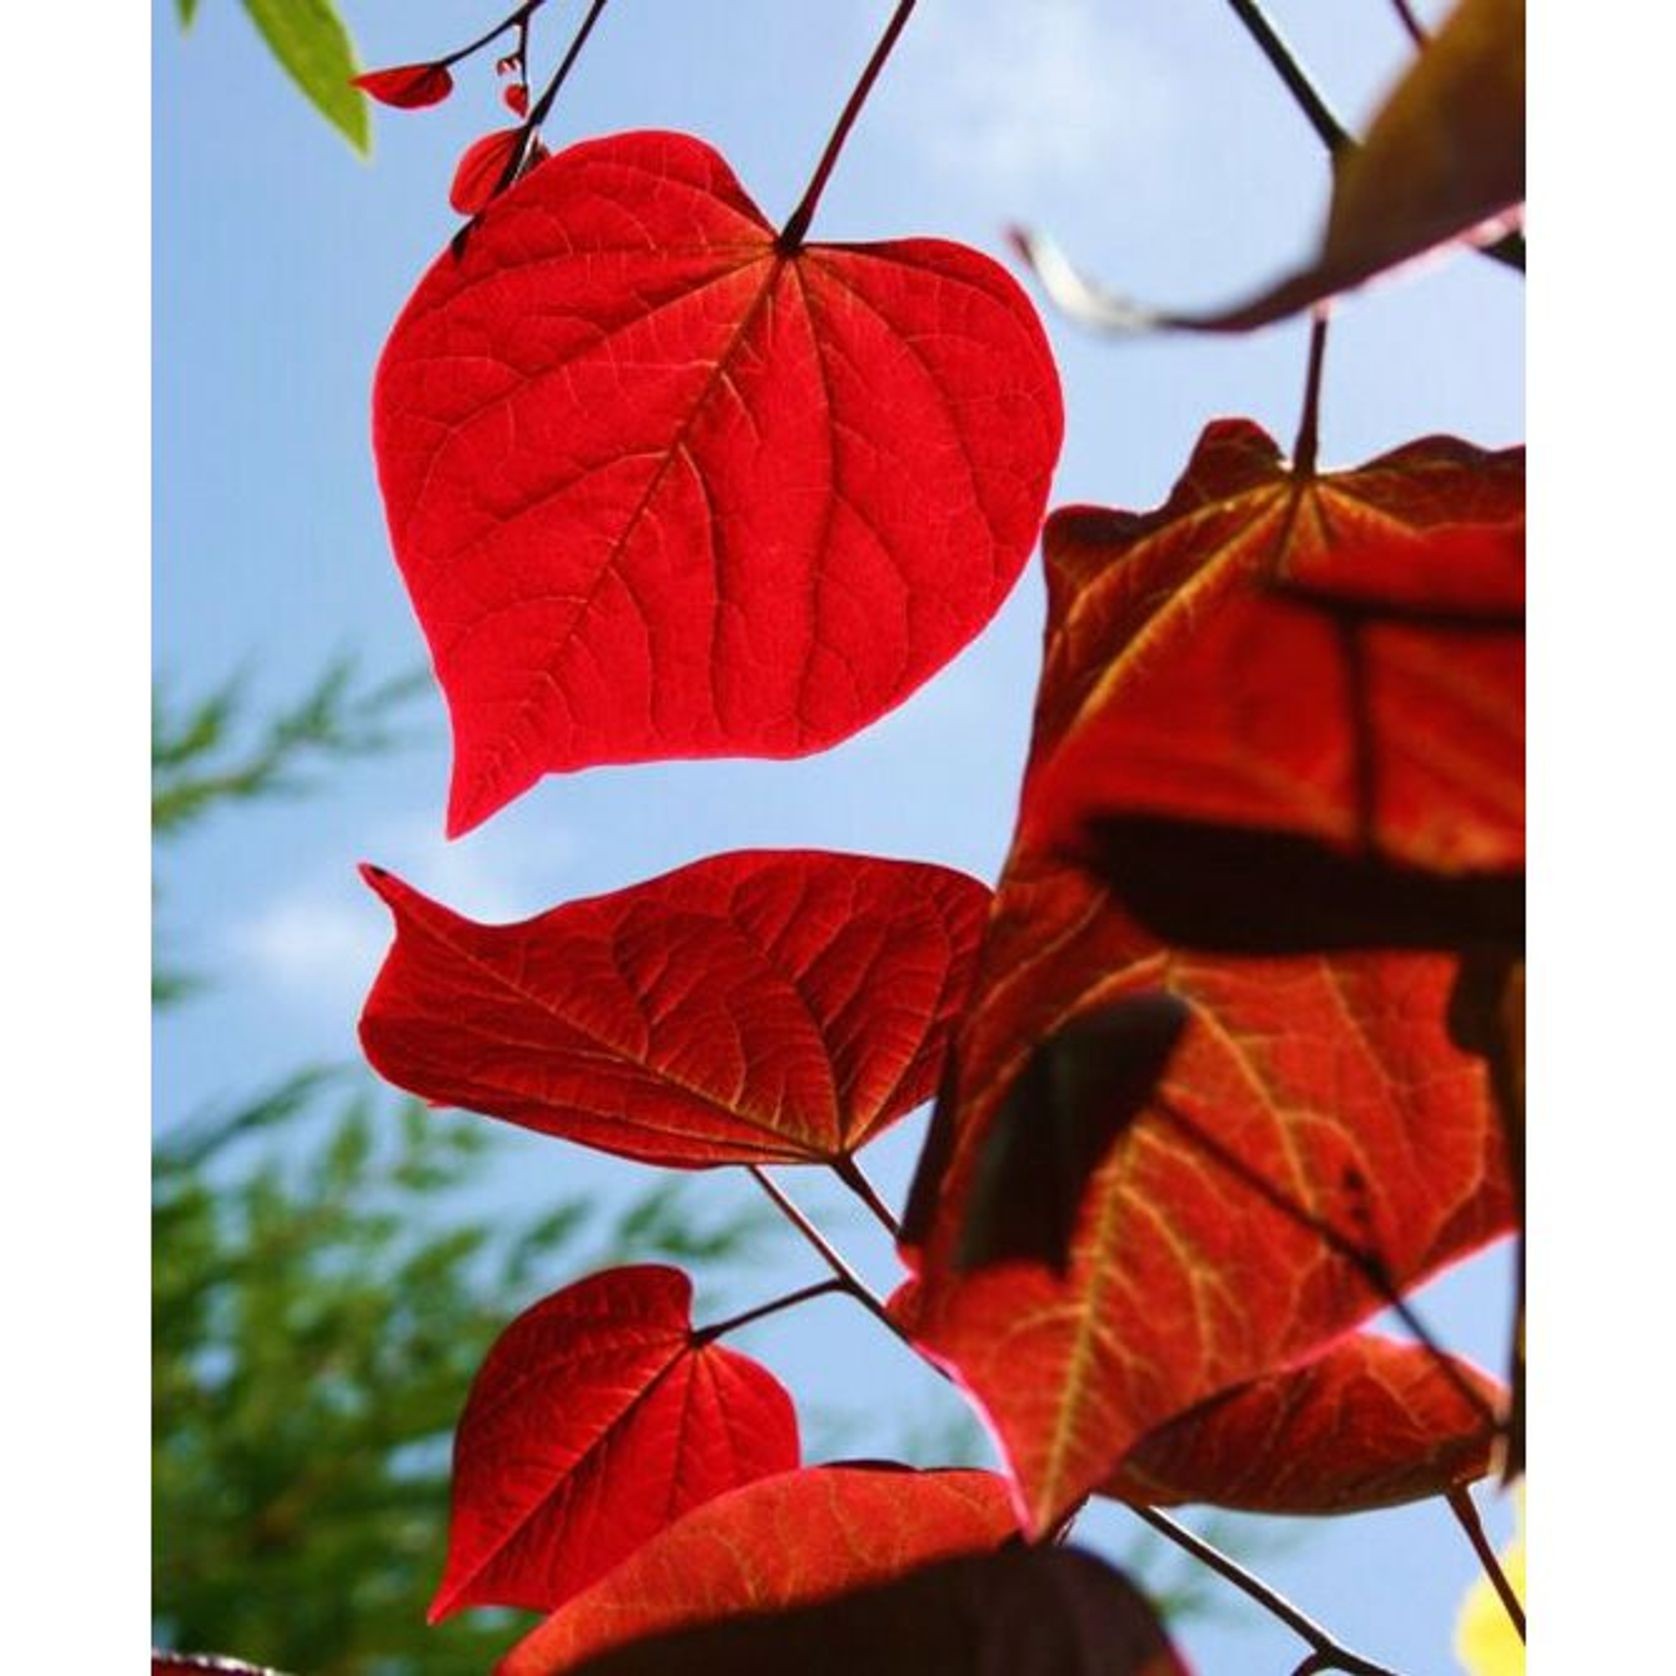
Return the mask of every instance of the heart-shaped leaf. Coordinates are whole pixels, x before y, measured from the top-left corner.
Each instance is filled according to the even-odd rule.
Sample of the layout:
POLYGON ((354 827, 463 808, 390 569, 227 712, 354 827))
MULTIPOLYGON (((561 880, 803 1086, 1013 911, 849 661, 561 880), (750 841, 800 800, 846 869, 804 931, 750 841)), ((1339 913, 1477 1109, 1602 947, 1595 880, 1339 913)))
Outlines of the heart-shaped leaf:
POLYGON ((534 168, 423 281, 390 335, 374 390, 374 439, 392 541, 450 706, 456 748, 448 830, 465 832, 550 772, 661 758, 805 755, 844 739, 905 698, 982 629, 1006 596, 1036 538, 1063 426, 1056 372, 1037 319, 1015 282, 976 251, 933 240, 786 248, 713 149, 678 133, 632 133, 580 144, 534 168))
POLYGON ((360 1033, 368 1059, 387 1079, 435 1103, 465 1107, 645 1162, 691 1168, 730 1163, 834 1162, 930 1097, 970 986, 990 892, 974 880, 938 866, 822 852, 788 851, 721 854, 617 893, 568 904, 522 924, 488 928, 463 919, 378 869, 365 874, 396 917, 397 940, 367 1002, 360 1033))
POLYGON ((1119 1573, 1091 1554, 1064 1548, 1019 1548, 936 1561, 898 1577, 809 1605, 750 1614, 648 1638, 606 1653, 578 1668, 578 1676, 780 1676, 787 1671, 806 1676, 1021 1676, 1188 1676, 1148 1600, 1119 1573))
POLYGON ((449 1561, 429 1615, 434 1622, 469 1604, 551 1609, 592 1582, 681 1515, 738 1486, 795 1468, 800 1454, 795 1414, 785 1390, 762 1366, 695 1333, 690 1320, 691 1284, 673 1268, 643 1264, 598 1273, 541 1301, 516 1319, 494 1344, 475 1380, 456 1434, 449 1561))
MULTIPOLYGON (((896 1317, 975 1394, 1002 1439, 1033 1531, 1049 1530, 1142 1436, 1215 1393, 1306 1358, 1410 1285, 1510 1226, 1512 1210, 1486 1066, 1450 1036, 1456 955, 1328 944, 1328 953, 1214 954, 1166 938, 1129 896, 1125 874, 1090 872, 1089 813, 1146 797, 1152 815, 1275 824, 1333 854, 1388 853, 1414 869, 1516 866, 1520 846, 1518 633, 1501 606, 1469 626, 1466 650, 1431 633, 1456 634, 1458 606, 1515 579, 1523 480, 1518 460, 1435 439, 1337 477, 1293 476, 1255 426, 1213 425, 1167 507, 1148 515, 1076 512, 1050 520, 1047 654, 1017 836, 992 913, 971 1008, 910 1209, 909 1252, 922 1277, 897 1300, 896 1317), (1309 618, 1319 645, 1240 640, 1247 660, 1219 674, 1246 701, 1230 709, 1193 685, 1201 639, 1227 649, 1226 628, 1301 580, 1313 591, 1377 604, 1374 727, 1350 715, 1334 611, 1309 618), (1010 1147, 997 1128, 1044 1126, 1079 1193, 1021 1230, 987 1230, 973 1216, 1008 1199, 989 1178, 1010 1147), (1075 1075, 1020 1080, 1042 1045, 1076 1032, 1075 1075), (1142 1001, 1167 1024, 1166 998, 1180 1017, 1169 1031, 1104 1028, 1099 1021, 1142 1001), (1275 716, 1301 718, 1302 737, 1267 724, 1275 716), (1099 1064, 1100 1054, 1144 1055, 1146 1064, 1099 1064), (1367 761, 1376 764, 1379 796, 1365 798, 1367 761), (1188 710, 1154 702, 1153 681, 1188 710)), ((1282 928, 1304 908, 1280 901, 1266 921, 1282 928)))
POLYGON ((1358 1333, 1334 1344, 1316 1359, 1224 1392, 1140 1440, 1100 1493, 1146 1506, 1201 1503, 1268 1514, 1317 1515, 1364 1511, 1444 1495, 1487 1474, 1507 1393, 1496 1382, 1458 1358, 1443 1364, 1428 1347, 1358 1333))
POLYGON ((745 1612, 781 1611, 896 1577, 931 1560, 994 1549, 1017 1531, 1006 1483, 995 1473, 958 1470, 920 1472, 884 1465, 834 1465, 781 1474, 708 1503, 670 1527, 527 1636, 498 1667, 497 1676, 558 1676, 607 1651, 647 1636, 714 1622, 745 1612))

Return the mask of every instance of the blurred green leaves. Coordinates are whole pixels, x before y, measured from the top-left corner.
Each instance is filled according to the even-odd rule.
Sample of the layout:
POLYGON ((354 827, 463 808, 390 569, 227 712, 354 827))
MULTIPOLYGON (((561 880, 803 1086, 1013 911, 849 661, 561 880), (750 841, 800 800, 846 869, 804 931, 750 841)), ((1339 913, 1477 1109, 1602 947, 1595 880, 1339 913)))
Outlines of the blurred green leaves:
MULTIPOLYGON (((280 65, 320 113, 364 156, 370 149, 370 121, 366 97, 350 83, 360 69, 349 33, 330 0, 242 0, 243 7, 280 65)), ((191 27, 198 10, 198 0, 176 0, 176 13, 183 28, 191 27)))

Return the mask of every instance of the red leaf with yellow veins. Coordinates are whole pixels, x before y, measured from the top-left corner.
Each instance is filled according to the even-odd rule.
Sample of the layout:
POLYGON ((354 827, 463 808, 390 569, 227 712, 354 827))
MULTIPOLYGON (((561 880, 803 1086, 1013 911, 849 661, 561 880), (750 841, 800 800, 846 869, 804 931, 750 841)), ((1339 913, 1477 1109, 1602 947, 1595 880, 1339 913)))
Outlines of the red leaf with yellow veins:
POLYGON ((631 133, 576 145, 532 170, 423 281, 392 332, 376 380, 373 436, 392 541, 450 707, 456 749, 448 830, 466 832, 550 772, 662 758, 807 755, 846 738, 904 699, 981 630, 1009 592, 1037 535, 1063 427, 1057 376, 1037 318, 1014 281, 978 252, 937 240, 787 248, 714 150, 679 133, 631 133))
POLYGON ((565 905, 521 924, 487 927, 462 918, 377 868, 365 875, 394 913, 398 936, 365 1006, 360 1033, 369 1062, 388 1080, 435 1103, 463 1107, 645 1162, 691 1168, 732 1163, 832 1162, 843 1158, 931 1096, 970 988, 990 892, 964 875, 933 865, 812 851, 721 854, 625 890, 565 905))
POLYGON ((1520 852, 1517 582, 1522 503, 1521 462, 1435 438, 1343 475, 1296 478, 1253 425, 1213 425, 1167 506, 1152 515, 1074 512, 1050 520, 1048 645, 1017 835, 991 915, 976 989, 909 1211, 908 1249, 922 1277, 892 1305, 897 1319, 973 1393, 1001 1437, 1031 1530, 1048 1530, 1145 1435, 1214 1394, 1307 1358, 1409 1286, 1508 1228, 1512 1211, 1485 1063, 1450 1036, 1459 916, 1440 908, 1420 947, 1389 946, 1390 901, 1342 887, 1335 933, 1314 946, 1308 897, 1268 897, 1260 869, 1208 886, 1215 912, 1163 930, 1120 867, 1102 873, 1102 817, 1142 813, 1182 832, 1257 834, 1397 871, 1403 882, 1516 868, 1520 852), (1361 611, 1375 702, 1349 716, 1339 616, 1347 598, 1361 611), (1000 1217, 1008 1156, 1046 1161, 1061 1178, 1029 1217, 1000 1217), (1199 690, 1201 640, 1239 654, 1219 671, 1239 702, 1199 690), (1270 611, 1308 612, 1301 636, 1264 639, 1270 611))
POLYGON ((923 1471, 880 1465, 834 1465, 781 1474, 708 1503, 674 1524, 538 1627, 501 1662, 496 1676, 558 1676, 605 1652, 646 1636, 725 1619, 746 1612, 766 1612, 815 1602, 898 1576, 931 1560, 995 1549, 1017 1530, 1006 1484, 997 1474, 968 1470, 923 1471))
POLYGON ((695 1333, 690 1320, 691 1284, 673 1268, 645 1265, 598 1273, 541 1301, 515 1320, 494 1344, 475 1380, 456 1434, 449 1561, 429 1615, 433 1623, 470 1604, 548 1609, 573 1596, 683 1514, 741 1485, 795 1468, 800 1454, 795 1414, 785 1390, 762 1366, 695 1333))
POLYGON ((1151 1604, 1125 1577, 1091 1554, 1071 1549, 1019 1547, 931 1562, 907 1574, 807 1605, 737 1616, 628 1643, 578 1666, 577 1676, 798 1676, 978 1676, 1186 1676, 1186 1666, 1172 1647, 1151 1604))
POLYGON ((1456 1358, 1445 1367, 1428 1347, 1358 1333, 1334 1344, 1315 1360, 1224 1392, 1142 1439, 1100 1489, 1102 1494, 1144 1505, 1202 1503, 1261 1513, 1316 1516, 1365 1511, 1446 1494, 1487 1474, 1507 1393, 1497 1382, 1456 1358))
POLYGON ((1217 332, 1246 332, 1306 309, 1456 239, 1488 239, 1505 231, 1525 196, 1525 0, 1461 0, 1381 105, 1360 144, 1346 145, 1335 159, 1333 193, 1318 252, 1309 264, 1251 299, 1221 310, 1181 313, 1152 310, 1102 290, 1081 277, 1052 240, 1031 231, 1015 235, 1018 246, 1058 305, 1086 324, 1123 333, 1160 327, 1217 332))

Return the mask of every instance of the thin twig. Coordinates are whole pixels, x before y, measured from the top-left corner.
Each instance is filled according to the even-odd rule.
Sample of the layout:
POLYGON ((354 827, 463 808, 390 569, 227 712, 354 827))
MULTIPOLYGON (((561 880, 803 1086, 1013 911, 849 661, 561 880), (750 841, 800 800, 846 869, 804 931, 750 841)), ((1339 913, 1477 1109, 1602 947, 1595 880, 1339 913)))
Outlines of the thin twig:
POLYGON ((835 1277, 797 1290, 698 1330, 694 1335, 695 1344, 708 1343, 756 1321, 818 1297, 840 1291, 848 1292, 849 1284, 844 1278, 835 1277))
POLYGON ((1312 320, 1304 398, 1292 458, 1293 473, 1301 479, 1314 477, 1318 457, 1320 402, 1325 350, 1328 336, 1329 318, 1325 305, 1317 307, 1312 320))
POLYGON ((1429 34, 1419 20, 1408 0, 1392 0, 1392 4, 1402 26, 1416 47, 1423 48, 1429 40, 1429 34))
POLYGON ((1290 47, 1257 0, 1227 0, 1230 6, 1267 59, 1330 154, 1336 155, 1356 142, 1328 105, 1290 47))
POLYGON ((760 1165, 747 1165, 749 1173, 782 1213, 827 1263, 847 1291, 894 1332, 899 1331, 890 1319, 883 1303, 865 1284, 856 1272, 806 1215, 760 1165))
POLYGON ((1469 1491, 1463 1486, 1450 1491, 1447 1498, 1450 1507, 1472 1546, 1487 1577, 1498 1596, 1521 1642, 1526 1641, 1526 1619, 1524 1609, 1488 1539, 1469 1491))
POLYGON ((780 241, 782 249, 792 252, 801 246, 821 197, 850 132, 918 0, 899 0, 897 7, 848 99, 803 196, 785 224, 780 241))
POLYGON ((901 1239, 901 1228, 898 1220, 863 1171, 854 1156, 846 1155, 832 1162, 831 1166, 840 1181, 856 1195, 880 1223, 893 1240, 901 1239))
POLYGON ((1131 1504, 1130 1510, 1158 1533, 1194 1557, 1283 1622, 1312 1648, 1312 1657, 1304 1661, 1303 1671, 1335 1669, 1361 1676, 1397 1676, 1394 1672, 1343 1647, 1326 1629, 1220 1549, 1156 1509, 1131 1504))

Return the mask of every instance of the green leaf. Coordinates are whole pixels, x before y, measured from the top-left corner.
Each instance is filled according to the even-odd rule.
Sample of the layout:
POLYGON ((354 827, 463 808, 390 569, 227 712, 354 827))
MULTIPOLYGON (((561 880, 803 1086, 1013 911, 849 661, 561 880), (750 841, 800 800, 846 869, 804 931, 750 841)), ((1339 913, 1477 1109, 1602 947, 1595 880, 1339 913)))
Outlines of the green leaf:
POLYGON ((245 10, 287 72, 318 109, 363 155, 370 149, 370 128, 365 97, 349 83, 358 70, 354 48, 346 29, 329 0, 244 0, 245 10))
POLYGON ((179 21, 182 29, 189 29, 194 22, 198 7, 198 0, 176 0, 176 8, 179 21))

